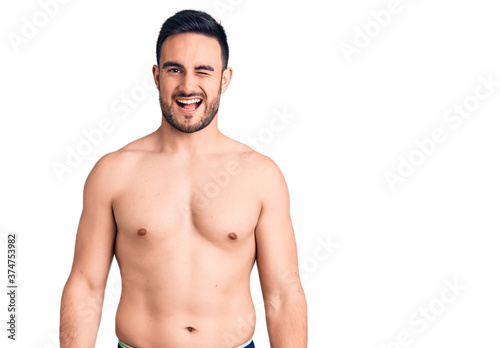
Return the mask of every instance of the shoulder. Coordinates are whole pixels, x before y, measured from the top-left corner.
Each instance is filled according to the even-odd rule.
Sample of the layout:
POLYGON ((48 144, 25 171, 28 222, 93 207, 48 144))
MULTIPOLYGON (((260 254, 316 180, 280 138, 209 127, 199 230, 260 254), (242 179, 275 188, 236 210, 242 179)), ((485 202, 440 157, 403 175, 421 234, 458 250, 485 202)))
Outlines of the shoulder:
POLYGON ((84 188, 84 193, 92 194, 93 192, 98 191, 103 195, 113 192, 117 182, 117 178, 119 178, 119 174, 123 169, 124 165, 127 163, 123 153, 119 151, 114 151, 103 156, 97 161, 87 177, 84 188))
POLYGON ((236 159, 237 162, 246 169, 250 171, 254 176, 257 175, 263 171, 266 172, 273 172, 275 173, 280 172, 278 167, 274 161, 271 158, 256 151, 249 146, 245 144, 230 138, 228 138, 230 151, 233 155, 231 157, 236 159))
POLYGON ((157 145, 158 141, 157 132, 153 132, 135 140, 124 146, 115 152, 122 153, 129 153, 133 152, 138 153, 143 153, 152 152, 157 150, 157 145))
POLYGON ((261 195, 264 201, 270 199, 288 199, 288 190, 285 178, 282 172, 276 163, 269 157, 261 155, 257 168, 256 179, 259 183, 261 195))
POLYGON ((271 158, 256 151, 247 145, 236 141, 234 143, 237 149, 235 158, 237 158, 236 164, 240 166, 241 170, 247 173, 252 182, 252 186, 255 190, 263 199, 271 195, 285 196, 289 195, 284 176, 278 165, 271 158))
POLYGON ((150 153, 155 151, 153 134, 149 134, 131 142, 116 151, 106 154, 97 161, 93 171, 111 175, 116 172, 118 173, 135 165, 143 157, 150 153))
POLYGON ((110 189, 117 186, 122 181, 126 180, 127 173, 129 173, 138 165, 141 160, 148 152, 148 146, 151 140, 146 136, 130 143, 117 150, 104 155, 97 161, 87 177, 86 186, 99 186, 110 189))

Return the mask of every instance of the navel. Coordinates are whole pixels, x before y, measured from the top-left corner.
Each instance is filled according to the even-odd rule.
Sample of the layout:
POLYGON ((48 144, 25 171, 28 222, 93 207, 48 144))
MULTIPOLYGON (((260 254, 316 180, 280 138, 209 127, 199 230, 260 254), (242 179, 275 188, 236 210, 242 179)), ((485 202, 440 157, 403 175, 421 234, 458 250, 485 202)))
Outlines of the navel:
POLYGON ((196 331, 196 329, 192 327, 188 326, 189 327, 184 328, 190 332, 196 331))
POLYGON ((143 228, 139 228, 141 229, 137 230, 137 234, 140 236, 142 236, 146 235, 147 231, 147 230, 143 228))
POLYGON ((232 232, 228 234, 228 238, 231 240, 236 240, 237 238, 237 237, 236 233, 232 232))

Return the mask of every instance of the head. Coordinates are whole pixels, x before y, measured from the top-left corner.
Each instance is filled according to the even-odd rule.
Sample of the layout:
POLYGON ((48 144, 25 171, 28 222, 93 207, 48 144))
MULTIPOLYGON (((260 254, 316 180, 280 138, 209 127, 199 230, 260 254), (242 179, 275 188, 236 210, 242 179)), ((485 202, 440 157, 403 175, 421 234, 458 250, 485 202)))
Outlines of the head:
POLYGON ((225 32, 221 25, 205 12, 190 10, 184 10, 167 19, 161 29, 156 46, 157 64, 153 68, 155 82, 160 94, 160 104, 163 115, 168 124, 179 131, 186 133, 192 133, 207 127, 217 115, 220 101, 220 96, 228 87, 232 74, 232 69, 227 67, 228 57, 228 47, 225 32))

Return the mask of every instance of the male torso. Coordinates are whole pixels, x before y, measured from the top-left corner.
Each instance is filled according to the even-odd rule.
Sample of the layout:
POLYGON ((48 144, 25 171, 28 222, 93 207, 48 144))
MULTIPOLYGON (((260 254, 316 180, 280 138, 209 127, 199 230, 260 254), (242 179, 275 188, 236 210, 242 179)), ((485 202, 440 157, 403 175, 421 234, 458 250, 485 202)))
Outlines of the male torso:
POLYGON ((82 214, 77 232, 72 270, 62 293, 60 336, 61 348, 92 347, 95 343, 99 325, 106 281, 112 259, 115 254, 122 274, 122 293, 116 317, 116 334, 124 343, 140 348, 188 348, 192 347, 235 348, 252 338, 256 319, 249 288, 249 278, 253 263, 257 262, 270 342, 273 347, 288 348, 305 348, 307 343, 307 314, 306 302, 299 276, 296 247, 289 209, 289 193, 281 171, 270 159, 223 135, 217 125, 220 96, 227 90, 232 77, 232 68, 227 66, 227 41, 222 27, 208 14, 197 11, 180 11, 163 24, 157 43, 157 64, 151 69, 159 94, 162 124, 155 132, 101 158, 90 172, 85 184, 82 214))
POLYGON ((255 313, 250 294, 249 278, 256 256, 254 229, 258 221, 261 207, 257 164, 264 159, 249 148, 225 137, 207 147, 207 152, 187 156, 170 154, 159 147, 157 137, 154 133, 127 146, 113 155, 115 168, 109 184, 113 186, 112 208, 116 227, 114 251, 122 274, 122 293, 116 317, 116 334, 124 342, 141 348, 156 347, 235 347, 252 337, 255 324, 255 313))

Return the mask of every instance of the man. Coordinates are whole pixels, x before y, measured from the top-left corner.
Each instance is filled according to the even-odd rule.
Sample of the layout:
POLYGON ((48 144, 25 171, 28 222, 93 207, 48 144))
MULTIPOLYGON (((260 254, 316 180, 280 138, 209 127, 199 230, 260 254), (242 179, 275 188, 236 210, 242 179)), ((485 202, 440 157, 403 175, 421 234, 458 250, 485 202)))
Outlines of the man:
POLYGON ((232 69, 227 67, 228 47, 224 29, 207 13, 189 10, 178 12, 164 23, 157 42, 157 64, 152 68, 163 116, 160 127, 154 132, 102 157, 92 170, 85 183, 83 209, 77 233, 73 266, 62 295, 60 333, 61 348, 94 348, 100 320, 106 280, 114 254, 121 270, 122 292, 116 316, 116 333, 121 347, 158 348, 183 347, 255 347, 252 340, 256 318, 250 292, 250 272, 256 260, 263 293, 269 335, 272 348, 302 348, 307 346, 306 302, 298 273, 296 246, 289 211, 288 191, 282 174, 272 160, 221 134, 217 125, 219 101, 231 81, 232 69))

